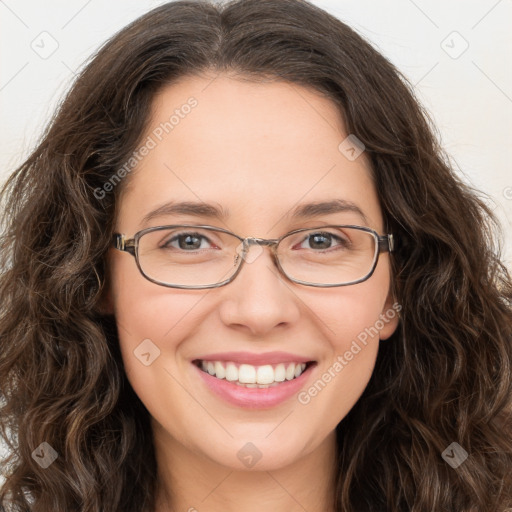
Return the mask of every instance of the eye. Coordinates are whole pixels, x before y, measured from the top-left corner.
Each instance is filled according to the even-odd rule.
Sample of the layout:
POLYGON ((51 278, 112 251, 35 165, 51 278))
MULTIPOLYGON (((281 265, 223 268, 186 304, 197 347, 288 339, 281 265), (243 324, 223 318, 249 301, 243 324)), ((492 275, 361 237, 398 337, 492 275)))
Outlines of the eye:
POLYGON ((169 248, 173 248, 181 250, 193 250, 206 249, 211 248, 208 246, 203 246, 201 241, 206 241, 211 244, 211 243, 207 237, 198 233, 190 233, 186 232, 175 235, 159 246, 164 249, 169 248))
POLYGON ((300 243, 301 248, 320 249, 329 249, 335 246, 341 246, 345 247, 349 245, 349 240, 338 236, 328 232, 309 233, 304 240, 300 243), (311 247, 301 247, 305 242, 309 243, 311 247), (335 241, 337 244, 333 245, 335 241))

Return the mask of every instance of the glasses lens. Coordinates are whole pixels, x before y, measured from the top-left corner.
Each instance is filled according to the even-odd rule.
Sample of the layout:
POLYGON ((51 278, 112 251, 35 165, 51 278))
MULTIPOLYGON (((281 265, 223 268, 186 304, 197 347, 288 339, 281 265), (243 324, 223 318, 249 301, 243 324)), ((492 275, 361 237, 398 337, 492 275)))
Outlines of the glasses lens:
POLYGON ((278 252, 278 257, 283 271, 292 278, 301 281, 317 284, 347 284, 366 277, 370 272, 375 262, 377 243, 375 237, 372 233, 355 228, 339 227, 330 227, 303 231, 289 235, 282 240, 278 252))
POLYGON ((139 264, 144 274, 148 277, 163 284, 187 286, 204 286, 216 284, 225 280, 235 273, 239 263, 234 263, 237 255, 237 248, 241 243, 238 238, 223 232, 190 226, 192 227, 181 227, 169 228, 147 232, 139 240, 138 254, 139 264))
MULTIPOLYGON (((188 226, 161 229, 145 233, 139 240, 138 254, 139 264, 144 274, 151 279, 163 284, 182 286, 203 286, 214 285, 229 279, 236 271, 242 259, 242 244, 237 237, 217 230, 188 226)), ((281 267, 290 278, 312 284, 340 285, 350 283, 366 277, 370 272, 375 262, 377 251, 376 239, 372 233, 354 228, 338 227, 323 227, 291 234, 282 239, 277 252, 281 267)))

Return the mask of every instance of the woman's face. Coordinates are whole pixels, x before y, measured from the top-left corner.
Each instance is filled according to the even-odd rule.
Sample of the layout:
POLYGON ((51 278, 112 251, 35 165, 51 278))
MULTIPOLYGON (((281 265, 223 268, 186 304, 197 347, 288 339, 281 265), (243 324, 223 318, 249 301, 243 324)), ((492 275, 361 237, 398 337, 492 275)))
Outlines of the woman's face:
MULTIPOLYGON (((107 306, 116 317, 123 360, 129 381, 151 415, 154 431, 162 446, 173 446, 182 451, 231 468, 251 467, 250 456, 259 458, 256 468, 268 470, 286 466, 319 449, 357 401, 369 381, 377 355, 379 340, 388 338, 396 328, 398 318, 391 307, 389 255, 382 252, 374 274, 364 282, 351 286, 326 288, 310 287, 290 282, 277 271, 268 247, 253 246, 237 278, 227 285, 213 289, 189 290, 162 287, 143 278, 132 255, 112 249, 108 252, 111 277, 107 306), (268 388, 242 387, 201 371, 196 364, 198 360, 217 362, 225 368, 230 360, 237 370, 267 374, 270 364, 274 377, 295 362, 312 361, 297 382, 289 380, 268 388)), ((210 225, 227 229, 243 237, 277 238, 294 229, 332 224, 367 225, 383 235, 383 221, 365 153, 340 144, 348 136, 334 104, 316 93, 292 83, 248 83, 221 75, 216 78, 187 78, 162 90, 155 99, 149 128, 142 140, 148 149, 129 178, 119 202, 115 229, 129 238, 145 227, 174 224, 210 225), (191 213, 160 214, 143 223, 144 216, 167 202, 209 203, 228 212, 224 219, 191 213), (294 210, 305 203, 346 200, 360 208, 366 220, 353 209, 303 218, 293 216, 294 210)))

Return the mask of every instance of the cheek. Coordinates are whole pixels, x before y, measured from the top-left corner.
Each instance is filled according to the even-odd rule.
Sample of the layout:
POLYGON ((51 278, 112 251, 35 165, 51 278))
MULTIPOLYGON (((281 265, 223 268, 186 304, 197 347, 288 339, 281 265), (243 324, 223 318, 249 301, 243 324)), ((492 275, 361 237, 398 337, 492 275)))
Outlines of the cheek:
POLYGON ((133 389, 152 417, 177 439, 181 439, 183 444, 187 442, 185 433, 189 431, 190 424, 196 415, 200 419, 205 412, 190 397, 191 385, 185 381, 187 359, 183 357, 182 341, 194 336, 201 323, 198 317, 202 304, 201 300, 202 296, 195 293, 183 294, 163 288, 164 298, 157 286, 148 282, 150 290, 143 285, 139 287, 125 286, 116 303, 116 319, 118 327, 120 349, 126 375, 133 389))
MULTIPOLYGON (((386 271, 377 272, 367 281, 351 286, 333 289, 326 294, 324 300, 316 300, 317 308, 315 312, 319 320, 318 325, 322 331, 324 340, 329 343, 332 350, 337 354, 341 354, 350 349, 355 341, 364 348, 379 339, 380 330, 387 324, 381 319, 383 313, 389 286, 389 277, 386 271)), ((311 296, 309 300, 303 299, 311 304, 315 304, 311 296)), ((385 316, 384 320, 388 320, 385 316)))
POLYGON ((323 343, 325 357, 319 362, 309 386, 300 391, 297 398, 301 408, 304 428, 324 435, 336 428, 337 424, 344 418, 359 400, 372 376, 378 352, 379 342, 378 332, 371 330, 380 311, 377 301, 373 303, 351 301, 346 298, 334 302, 330 307, 337 310, 338 314, 332 316, 331 327, 333 331, 323 343))
MULTIPOLYGON (((314 422, 315 417, 329 418, 322 428, 331 429, 350 411, 365 389, 372 375, 378 353, 380 328, 386 325, 382 319, 383 309, 387 295, 389 280, 386 272, 375 273, 369 280, 351 287, 341 288, 324 300, 315 302, 318 306, 315 312, 318 319, 317 326, 321 333, 318 338, 319 350, 324 356, 319 364, 315 378, 309 387, 303 390, 297 400, 311 412, 306 421, 314 422)), ((312 296, 308 304, 314 304, 312 296)))
POLYGON ((175 367, 181 339, 192 335, 200 324, 198 317, 201 310, 201 303, 204 293, 178 290, 158 286, 148 281, 129 265, 131 261, 121 261, 116 267, 112 275, 112 292, 114 311, 118 332, 120 348, 126 373, 132 385, 139 395, 152 395, 155 389, 161 388, 163 379, 169 379, 161 372, 164 367, 171 371, 175 367))
POLYGON ((134 258, 118 258, 112 272, 112 294, 114 314, 120 330, 120 336, 132 344, 136 342, 140 343, 143 339, 153 337, 156 343, 166 343, 174 337, 172 334, 181 329, 190 322, 190 318, 194 318, 195 309, 199 311, 198 305, 205 292, 174 289, 159 286, 149 281, 142 276, 136 267, 134 258))
POLYGON ((153 287, 150 293, 145 294, 141 289, 127 291, 116 303, 115 312, 121 350, 125 364, 132 365, 134 356, 140 360, 140 352, 144 353, 150 352, 150 362, 157 358, 160 365, 174 366, 181 346, 180 340, 192 337, 201 324, 199 317, 201 310, 201 296, 195 294, 183 295, 163 289, 166 296, 162 297, 153 287))

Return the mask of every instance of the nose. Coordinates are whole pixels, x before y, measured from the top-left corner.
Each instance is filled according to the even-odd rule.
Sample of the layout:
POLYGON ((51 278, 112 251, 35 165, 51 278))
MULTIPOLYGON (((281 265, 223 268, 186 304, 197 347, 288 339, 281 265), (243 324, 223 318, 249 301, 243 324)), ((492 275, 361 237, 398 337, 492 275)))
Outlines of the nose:
POLYGON ((226 286, 221 288, 223 296, 220 312, 222 321, 228 326, 242 328, 250 332, 255 336, 262 337, 278 326, 285 326, 297 321, 299 317, 298 299, 294 289, 295 285, 279 272, 273 257, 271 248, 257 243, 253 241, 249 244, 239 272, 235 279, 226 286))

